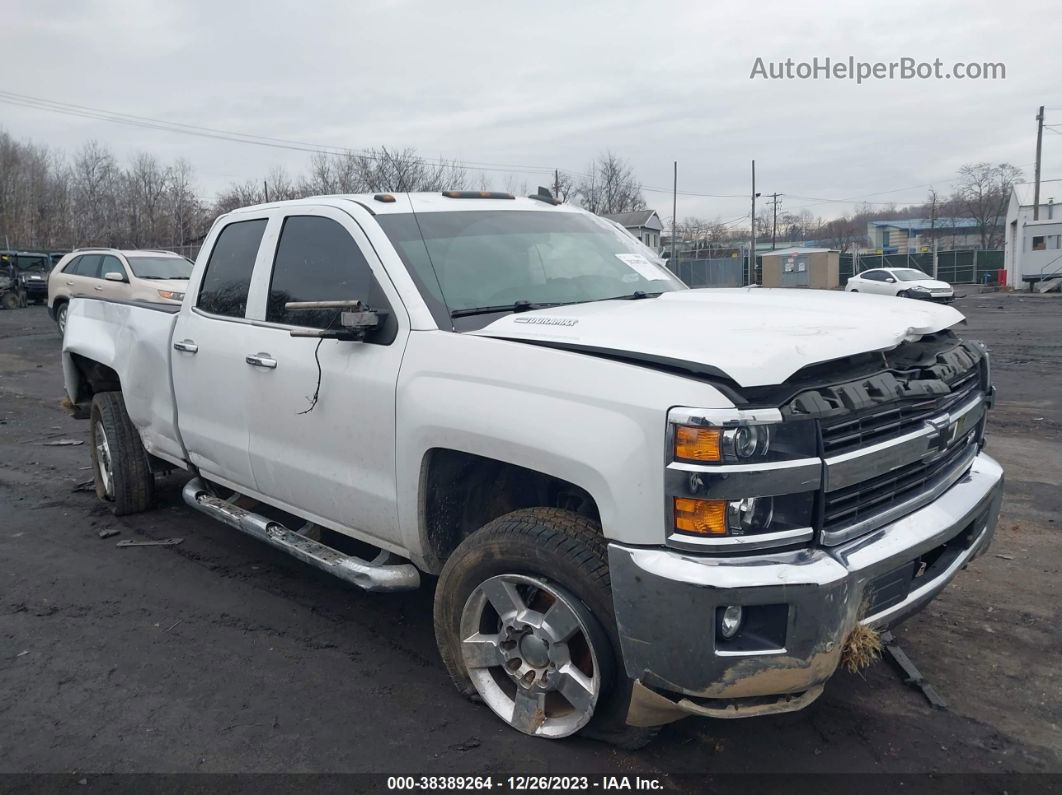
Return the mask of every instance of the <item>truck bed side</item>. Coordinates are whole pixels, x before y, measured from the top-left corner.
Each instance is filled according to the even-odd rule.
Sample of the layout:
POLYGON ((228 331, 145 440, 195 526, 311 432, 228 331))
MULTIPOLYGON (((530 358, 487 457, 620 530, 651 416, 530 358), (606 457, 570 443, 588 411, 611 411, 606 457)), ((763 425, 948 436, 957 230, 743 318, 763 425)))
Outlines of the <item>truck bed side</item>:
POLYGON ((68 321, 63 344, 63 367, 66 393, 71 402, 80 409, 87 409, 95 392, 120 388, 130 417, 140 431, 145 448, 151 454, 178 465, 184 465, 186 456, 177 428, 177 410, 173 392, 170 366, 171 338, 179 306, 102 300, 89 298, 75 298, 70 303, 68 321))

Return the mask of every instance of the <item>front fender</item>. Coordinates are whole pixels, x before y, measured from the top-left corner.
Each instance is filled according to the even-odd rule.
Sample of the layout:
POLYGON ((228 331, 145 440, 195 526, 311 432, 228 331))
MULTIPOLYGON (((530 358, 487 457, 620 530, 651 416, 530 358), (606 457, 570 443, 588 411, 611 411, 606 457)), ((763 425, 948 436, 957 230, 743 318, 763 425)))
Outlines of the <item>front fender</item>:
POLYGON ((663 543, 665 435, 667 410, 676 404, 729 409, 733 404, 709 383, 602 358, 523 343, 440 331, 411 333, 399 380, 397 394, 397 465, 399 521, 406 549, 423 552, 429 548, 417 497, 423 460, 432 448, 453 449, 521 466, 571 482, 588 492, 596 501, 606 537, 631 544, 663 543))

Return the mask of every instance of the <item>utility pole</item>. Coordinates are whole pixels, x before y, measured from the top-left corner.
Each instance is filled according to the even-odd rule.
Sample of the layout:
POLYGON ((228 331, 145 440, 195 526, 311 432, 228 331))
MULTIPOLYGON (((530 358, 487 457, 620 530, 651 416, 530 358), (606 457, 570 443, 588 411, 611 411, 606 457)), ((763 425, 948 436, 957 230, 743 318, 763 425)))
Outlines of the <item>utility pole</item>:
POLYGON ((265 201, 267 204, 269 201, 269 195, 268 184, 266 180, 263 180, 263 184, 265 201))
POLYGON ((1038 114, 1036 118, 1038 123, 1037 130, 1035 173, 1034 199, 1033 218, 1034 222, 1039 219, 1040 190, 1041 166, 1042 136, 1044 117, 1044 106, 1040 106, 1038 114))
POLYGON ((676 235, 677 225, 677 161, 673 162, 673 204, 672 229, 670 259, 671 270, 677 274, 678 263, 677 250, 677 239, 676 235))
POLYGON ((560 202, 560 194, 559 169, 555 169, 554 192, 554 198, 560 202))
POLYGON ((752 160, 752 171, 751 222, 750 254, 749 259, 749 283, 755 283, 756 251, 756 232, 755 228, 756 218, 756 198, 760 195, 756 192, 755 185, 755 160, 752 160))
POLYGON ((771 249, 775 251, 776 245, 777 219, 777 213, 779 201, 779 197, 784 194, 771 193, 773 211, 772 234, 772 244, 771 249))

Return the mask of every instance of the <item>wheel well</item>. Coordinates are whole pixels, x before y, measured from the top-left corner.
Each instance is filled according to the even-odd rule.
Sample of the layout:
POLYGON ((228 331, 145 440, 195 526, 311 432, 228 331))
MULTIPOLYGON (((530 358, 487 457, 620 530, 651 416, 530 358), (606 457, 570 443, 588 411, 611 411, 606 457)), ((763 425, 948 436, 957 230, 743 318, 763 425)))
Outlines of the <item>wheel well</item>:
POLYGON ((75 402, 80 405, 89 402, 94 394, 107 391, 121 391, 121 385, 119 377, 116 371, 109 367, 86 357, 75 353, 70 355, 79 375, 78 391, 75 402))
POLYGON ((462 540, 495 518, 521 508, 536 507, 558 507, 600 522, 599 506, 585 489, 560 478, 505 462, 455 450, 435 449, 428 452, 422 472, 421 492, 421 514, 431 555, 440 567, 462 540))

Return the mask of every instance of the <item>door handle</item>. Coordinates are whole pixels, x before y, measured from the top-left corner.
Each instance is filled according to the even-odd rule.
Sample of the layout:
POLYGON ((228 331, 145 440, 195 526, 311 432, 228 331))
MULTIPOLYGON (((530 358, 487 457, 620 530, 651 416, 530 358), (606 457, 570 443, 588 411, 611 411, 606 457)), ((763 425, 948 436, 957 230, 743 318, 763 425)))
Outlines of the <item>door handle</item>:
POLYGON ((74 283, 73 282, 68 280, 64 283, 68 286, 73 286, 74 283))
POLYGON ((198 352, 198 346, 193 341, 185 339, 187 340, 178 341, 173 343, 173 348, 179 351, 194 354, 198 352))
POLYGON ((97 291, 101 291, 103 290, 102 286, 96 286, 93 288, 97 291))
POLYGON ((249 354, 245 356, 245 360, 249 365, 271 369, 277 368, 277 361, 270 356, 270 354, 261 352, 257 354, 249 354))

